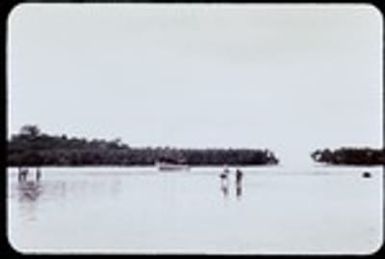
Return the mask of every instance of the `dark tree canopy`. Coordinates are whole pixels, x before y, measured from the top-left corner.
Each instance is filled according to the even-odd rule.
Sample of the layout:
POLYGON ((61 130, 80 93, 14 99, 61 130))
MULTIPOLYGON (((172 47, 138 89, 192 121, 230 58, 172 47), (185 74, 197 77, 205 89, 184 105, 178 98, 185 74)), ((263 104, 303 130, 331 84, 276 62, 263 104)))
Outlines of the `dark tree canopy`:
POLYGON ((96 139, 88 140, 84 138, 69 137, 63 134, 56 136, 41 133, 39 129, 35 126, 28 125, 23 127, 19 134, 13 135, 11 139, 8 143, 8 153, 7 160, 8 166, 32 166, 53 165, 57 166, 116 165, 154 165, 156 161, 165 160, 181 161, 190 165, 258 165, 277 164, 278 160, 272 152, 268 150, 250 149, 181 149, 166 147, 157 147, 153 148, 149 147, 135 148, 123 143, 120 138, 109 141, 101 139, 96 139))
POLYGON ((339 165, 385 165, 385 154, 384 149, 359 148, 348 147, 343 147, 335 150, 325 149, 319 149, 313 152, 311 156, 314 161, 323 163, 339 165))

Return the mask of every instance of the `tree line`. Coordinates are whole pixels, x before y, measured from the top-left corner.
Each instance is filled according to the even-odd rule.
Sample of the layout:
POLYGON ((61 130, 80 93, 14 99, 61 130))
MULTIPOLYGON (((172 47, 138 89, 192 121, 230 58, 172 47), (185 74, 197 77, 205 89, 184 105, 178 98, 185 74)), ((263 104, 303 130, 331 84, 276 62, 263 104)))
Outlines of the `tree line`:
POLYGON ((75 166, 98 165, 119 165, 123 166, 146 165, 154 165, 155 162, 161 160, 171 160, 192 165, 269 165, 278 164, 279 160, 270 150, 264 149, 220 149, 216 148, 204 149, 197 149, 161 147, 130 147, 129 145, 122 143, 120 139, 116 139, 109 141, 101 139, 95 139, 89 140, 85 138, 69 137, 65 135, 51 135, 41 132, 37 126, 31 125, 27 125, 22 127, 19 133, 13 135, 7 144, 7 166, 75 166))
POLYGON ((336 165, 385 165, 385 153, 384 149, 359 148, 349 147, 343 147, 333 150, 327 149, 319 149, 313 152, 311 156, 314 161, 324 163, 336 165))

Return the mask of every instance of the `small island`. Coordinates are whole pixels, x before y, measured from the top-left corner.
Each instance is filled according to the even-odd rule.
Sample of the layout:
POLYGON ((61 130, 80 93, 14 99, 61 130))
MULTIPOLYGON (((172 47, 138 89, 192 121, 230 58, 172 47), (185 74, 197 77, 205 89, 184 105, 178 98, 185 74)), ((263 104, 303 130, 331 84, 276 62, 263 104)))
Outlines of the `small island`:
POLYGON ((280 162, 273 152, 267 149, 234 149, 230 148, 226 149, 216 148, 200 149, 161 147, 132 147, 126 144, 122 143, 120 139, 116 139, 109 141, 101 139, 95 139, 89 140, 84 138, 70 137, 66 135, 51 135, 41 132, 37 126, 33 125, 24 125, 18 134, 14 134, 8 142, 7 157, 7 165, 11 167, 30 166, 152 166, 158 161, 164 159, 171 159, 177 161, 183 161, 183 163, 193 166, 235 165, 240 166, 267 165, 275 165, 280 162))
POLYGON ((379 165, 385 165, 385 154, 384 149, 375 149, 367 147, 363 148, 351 147, 343 147, 333 150, 327 149, 319 149, 315 151, 311 154, 312 159, 317 162, 329 164, 334 165, 360 165, 364 166, 379 165))

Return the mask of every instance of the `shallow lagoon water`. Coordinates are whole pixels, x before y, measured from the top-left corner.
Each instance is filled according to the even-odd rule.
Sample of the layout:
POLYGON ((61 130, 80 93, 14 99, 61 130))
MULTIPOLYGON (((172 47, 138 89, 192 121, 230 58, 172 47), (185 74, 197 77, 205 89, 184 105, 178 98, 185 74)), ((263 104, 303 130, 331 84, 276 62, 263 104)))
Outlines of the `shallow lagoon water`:
POLYGON ((7 208, 8 238, 12 247, 23 253, 146 253, 271 254, 366 254, 375 252, 382 244, 383 234, 383 173, 381 167, 312 167, 301 169, 274 166, 270 167, 244 167, 241 193, 237 195, 233 167, 231 172, 227 196, 221 188, 220 167, 194 167, 188 172, 159 172, 153 167, 94 167, 72 168, 42 168, 42 179, 36 183, 33 173, 23 184, 18 182, 16 168, 8 169, 7 208), (374 175, 370 178, 361 178, 362 171, 369 171, 374 175))

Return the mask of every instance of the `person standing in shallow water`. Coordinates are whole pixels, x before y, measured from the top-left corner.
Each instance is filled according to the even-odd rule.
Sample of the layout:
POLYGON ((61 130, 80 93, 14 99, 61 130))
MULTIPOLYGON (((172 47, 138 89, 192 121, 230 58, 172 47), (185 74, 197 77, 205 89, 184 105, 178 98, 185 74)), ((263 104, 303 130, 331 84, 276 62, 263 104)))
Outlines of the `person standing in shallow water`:
POLYGON ((21 182, 26 181, 28 173, 28 169, 23 167, 19 167, 18 178, 19 182, 21 182))
POLYGON ((229 180, 228 178, 229 174, 229 170, 227 166, 225 165, 224 164, 224 169, 222 173, 220 174, 221 182, 221 189, 225 197, 228 195, 228 190, 229 180))
POLYGON ((242 195, 242 180, 243 174, 241 170, 237 169, 236 172, 236 194, 238 198, 242 195))
POLYGON ((237 169, 236 172, 236 182, 237 186, 240 185, 242 180, 243 174, 241 170, 237 169))
POLYGON ((40 167, 37 167, 36 172, 36 181, 39 181, 41 177, 41 172, 40 167))

